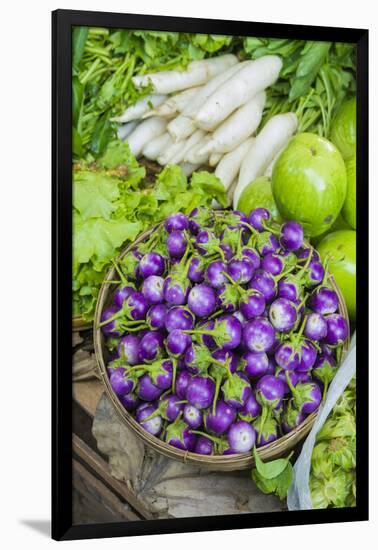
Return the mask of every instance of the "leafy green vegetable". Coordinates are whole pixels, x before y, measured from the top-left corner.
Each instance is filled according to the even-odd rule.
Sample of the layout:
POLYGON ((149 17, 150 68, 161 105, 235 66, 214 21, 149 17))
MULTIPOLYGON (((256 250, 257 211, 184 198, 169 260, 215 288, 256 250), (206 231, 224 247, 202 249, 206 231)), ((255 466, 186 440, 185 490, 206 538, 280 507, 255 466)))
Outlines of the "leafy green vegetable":
POLYGON ((282 458, 265 463, 261 460, 255 446, 253 451, 256 468, 252 470, 252 478, 260 490, 266 494, 276 494, 281 499, 285 498, 293 479, 293 469, 290 460, 292 453, 286 458, 282 458))
POLYGON ((262 125, 275 114, 291 111, 295 111, 299 119, 299 132, 309 131, 315 132, 326 137, 329 135, 331 122, 343 100, 348 95, 353 95, 355 88, 355 71, 356 49, 354 45, 348 44, 281 39, 244 38, 244 57, 256 59, 264 55, 273 54, 281 56, 283 64, 279 80, 267 90, 267 103, 262 125))
MULTIPOLYGON (((100 283, 110 261, 115 257, 122 246, 134 240, 140 232, 159 222, 172 213, 182 211, 188 214, 195 207, 199 205, 209 206, 214 198, 225 204, 225 191, 219 179, 213 174, 202 172, 193 175, 190 182, 179 166, 169 165, 162 170, 152 186, 145 180, 145 168, 140 166, 131 153, 127 144, 117 140, 110 143, 103 155, 94 162, 82 162, 74 164, 73 181, 73 219, 74 237, 73 244, 74 256, 73 289, 75 313, 84 315, 87 319, 92 317, 100 283)), ((126 267, 131 273, 136 265, 130 265, 126 267)), ((156 243, 156 247, 163 245, 156 243)))
POLYGON ((332 413, 317 435, 317 442, 313 450, 311 461, 310 488, 314 508, 321 508, 355 506, 356 502, 356 481, 355 477, 356 459, 356 439, 355 406, 356 402, 355 391, 355 380, 354 378, 334 407, 332 413))

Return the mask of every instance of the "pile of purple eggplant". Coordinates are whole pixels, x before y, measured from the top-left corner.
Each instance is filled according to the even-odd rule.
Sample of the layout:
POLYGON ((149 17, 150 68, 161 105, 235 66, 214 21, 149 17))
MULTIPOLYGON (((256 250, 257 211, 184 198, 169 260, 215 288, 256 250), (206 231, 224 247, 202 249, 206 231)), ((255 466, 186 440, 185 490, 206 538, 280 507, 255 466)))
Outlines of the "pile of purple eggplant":
POLYGON ((121 403, 149 433, 180 449, 204 455, 214 455, 250 452, 253 447, 266 445, 299 426, 307 416, 318 408, 336 371, 344 343, 348 336, 348 322, 340 313, 338 296, 330 284, 328 271, 315 250, 305 245, 302 226, 290 220, 281 226, 273 223, 267 209, 257 208, 248 216, 236 211, 217 213, 205 208, 195 208, 189 216, 179 213, 170 216, 145 240, 114 265, 118 274, 112 305, 103 311, 100 324, 110 355, 107 369, 111 386, 121 403))

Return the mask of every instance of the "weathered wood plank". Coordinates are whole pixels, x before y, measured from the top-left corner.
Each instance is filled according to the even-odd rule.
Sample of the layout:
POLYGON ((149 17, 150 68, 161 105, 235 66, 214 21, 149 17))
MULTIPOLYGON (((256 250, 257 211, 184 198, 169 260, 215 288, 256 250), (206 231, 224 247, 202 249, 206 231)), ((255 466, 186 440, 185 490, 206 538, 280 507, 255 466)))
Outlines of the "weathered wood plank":
POLYGON ((131 510, 128 510, 117 496, 104 485, 100 480, 95 477, 81 464, 77 460, 73 459, 73 484, 76 490, 82 494, 86 495, 89 487, 97 493, 99 494, 104 504, 126 521, 137 521, 141 518, 131 510))
POLYGON ((80 381, 73 383, 73 397, 87 413, 93 418, 95 414, 96 410, 97 404, 103 392, 103 386, 100 381, 95 379, 80 381))
POLYGON ((111 474, 110 468, 107 462, 93 450, 81 439, 77 435, 73 434, 73 451, 79 457, 107 483, 120 496, 145 519, 151 519, 152 515, 140 501, 136 495, 128 488, 126 484, 114 478, 111 474))

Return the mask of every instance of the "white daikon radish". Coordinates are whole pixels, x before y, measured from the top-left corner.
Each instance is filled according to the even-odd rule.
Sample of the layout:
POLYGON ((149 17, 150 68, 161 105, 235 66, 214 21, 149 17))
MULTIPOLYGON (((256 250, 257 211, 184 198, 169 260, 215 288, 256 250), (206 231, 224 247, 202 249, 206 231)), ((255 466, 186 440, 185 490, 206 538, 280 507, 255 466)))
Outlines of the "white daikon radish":
POLYGON ((188 150, 184 157, 184 160, 193 164, 206 164, 209 158, 209 153, 202 154, 199 152, 210 138, 207 134, 199 143, 188 150))
POLYGON ((271 178, 274 166, 278 158, 281 154, 285 147, 278 152, 268 166, 263 175, 268 177, 271 178))
POLYGON ((122 115, 111 118, 110 120, 116 122, 123 123, 139 119, 146 113, 151 110, 160 105, 167 99, 167 95, 156 94, 152 94, 146 96, 138 101, 133 105, 127 108, 122 115))
POLYGON ((158 157, 157 160, 160 165, 163 165, 172 164, 171 159, 183 148, 184 144, 184 141, 174 142, 173 141, 171 137, 171 145, 169 146, 164 150, 162 152, 158 157))
POLYGON ((222 84, 247 64, 252 63, 252 61, 247 61, 242 63, 238 63, 210 80, 205 86, 202 86, 192 99, 182 111, 181 115, 180 115, 171 121, 168 126, 168 130, 175 140, 179 140, 184 139, 192 134, 195 129, 193 118, 197 112, 202 106, 209 96, 222 84))
POLYGON ((164 133, 166 128, 167 122, 165 119, 158 117, 154 117, 144 121, 140 123, 130 135, 127 140, 129 144, 130 149, 134 156, 139 156, 146 145, 149 141, 160 135, 164 133))
POLYGON ((181 114, 169 122, 167 129, 170 134, 174 140, 178 141, 186 138, 190 136, 194 132, 196 128, 193 119, 181 114))
POLYGON ((138 121, 131 121, 118 127, 117 131, 117 135, 120 140, 125 140, 131 133, 136 127, 138 123, 138 121))
POLYGON ((183 147, 169 160, 173 164, 179 164, 183 161, 186 154, 193 146, 197 144, 202 140, 206 133, 202 130, 197 130, 187 139, 183 143, 183 147))
POLYGON ((259 176, 263 174, 275 156, 288 142, 297 129, 298 123, 298 119, 294 113, 287 113, 277 115, 271 118, 262 129, 250 147, 246 155, 240 168, 238 183, 234 193, 233 204, 235 209, 242 192, 245 187, 259 176))
POLYGON ((152 73, 140 76, 136 76, 132 77, 132 81, 137 88, 147 87, 152 83, 155 93, 164 94, 168 94, 183 90, 204 84, 212 78, 238 62, 237 58, 232 54, 227 54, 221 56, 190 63, 186 71, 178 71, 176 70, 152 73))
POLYGON ((186 106, 183 110, 182 114, 189 117, 194 117, 199 109, 203 106, 204 102, 216 91, 219 86, 225 82, 248 64, 252 63, 252 61, 247 61, 235 64, 223 72, 219 74, 213 78, 205 85, 201 89, 192 99, 186 106))
POLYGON ((200 167, 200 164, 194 164, 185 162, 185 163, 180 164, 181 167, 184 173, 187 177, 189 176, 196 170, 200 167))
POLYGON ((200 153, 226 153, 231 151, 253 134, 258 127, 261 121, 266 98, 265 91, 259 93, 252 99, 238 109, 225 120, 215 131, 211 139, 200 153))
POLYGON ((194 88, 190 88, 179 93, 169 97, 160 105, 156 108, 151 110, 143 115, 142 118, 147 118, 151 116, 157 116, 168 117, 173 116, 182 110, 187 104, 196 94, 202 87, 196 87, 194 88))
POLYGON ((247 102, 260 92, 274 83, 277 79, 282 66, 281 58, 272 54, 271 56, 264 56, 250 63, 230 78, 215 91, 207 100, 197 113, 195 117, 196 126, 206 130, 213 130, 236 109, 247 102))
POLYGON ((217 175, 222 182, 227 191, 231 185, 233 181, 237 176, 239 172, 240 167, 247 152, 251 146, 255 138, 250 138, 238 146, 235 150, 225 154, 221 160, 218 164, 215 171, 215 175, 217 175))
POLYGON ((173 143, 171 136, 166 132, 148 142, 143 149, 143 156, 151 160, 156 160, 160 154, 173 143))
POLYGON ((219 153, 212 153, 209 158, 209 166, 214 167, 218 164, 221 159, 223 155, 219 153))

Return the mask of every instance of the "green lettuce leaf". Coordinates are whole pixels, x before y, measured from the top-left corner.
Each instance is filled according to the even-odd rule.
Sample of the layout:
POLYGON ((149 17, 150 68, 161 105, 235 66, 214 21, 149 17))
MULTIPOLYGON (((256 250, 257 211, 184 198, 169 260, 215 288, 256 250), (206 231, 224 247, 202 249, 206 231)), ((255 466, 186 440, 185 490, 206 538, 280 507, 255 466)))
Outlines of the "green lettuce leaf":
POLYGON ((73 206, 81 216, 82 220, 99 217, 109 220, 111 215, 117 208, 115 201, 120 196, 120 192, 117 179, 106 175, 106 174, 83 170, 78 172, 74 172, 73 199, 73 206))
POLYGON ((99 266, 110 260, 115 254, 115 250, 125 242, 134 240, 142 228, 142 224, 138 222, 131 222, 127 220, 109 220, 98 218, 85 220, 78 215, 74 217, 74 237, 73 242, 75 263, 85 263, 92 259, 94 266, 99 266))

